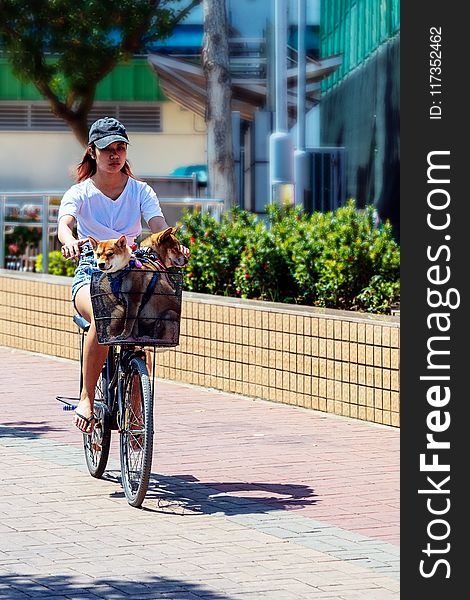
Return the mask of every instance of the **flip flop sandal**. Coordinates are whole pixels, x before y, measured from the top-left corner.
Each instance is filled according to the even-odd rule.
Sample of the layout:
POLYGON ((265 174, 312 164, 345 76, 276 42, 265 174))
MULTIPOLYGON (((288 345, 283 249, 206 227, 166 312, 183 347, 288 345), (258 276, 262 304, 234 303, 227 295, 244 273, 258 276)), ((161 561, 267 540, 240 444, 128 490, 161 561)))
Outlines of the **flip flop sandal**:
POLYGON ((75 415, 86 422, 86 426, 85 430, 78 426, 78 425, 75 421, 75 426, 83 433, 89 435, 93 432, 93 426, 90 431, 86 431, 96 420, 97 422, 97 417, 93 414, 89 417, 88 418, 81 414, 76 411, 75 410, 75 415))

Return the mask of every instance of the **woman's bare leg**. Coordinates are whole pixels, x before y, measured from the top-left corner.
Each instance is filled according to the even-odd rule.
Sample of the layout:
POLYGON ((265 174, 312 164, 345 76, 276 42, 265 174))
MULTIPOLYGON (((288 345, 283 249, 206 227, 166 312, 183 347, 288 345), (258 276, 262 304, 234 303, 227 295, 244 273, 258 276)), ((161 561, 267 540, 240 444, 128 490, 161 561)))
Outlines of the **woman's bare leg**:
MULTIPOLYGON (((93 413, 93 407, 96 385, 108 352, 108 346, 98 344, 90 296, 90 285, 85 285, 79 289, 75 297, 75 303, 78 313, 90 322, 90 327, 85 339, 83 354, 83 388, 78 406, 76 412, 87 418, 91 417, 93 413)), ((78 428, 86 433, 90 432, 92 428, 92 424, 87 424, 85 420, 76 415, 75 419, 75 423, 78 428)))

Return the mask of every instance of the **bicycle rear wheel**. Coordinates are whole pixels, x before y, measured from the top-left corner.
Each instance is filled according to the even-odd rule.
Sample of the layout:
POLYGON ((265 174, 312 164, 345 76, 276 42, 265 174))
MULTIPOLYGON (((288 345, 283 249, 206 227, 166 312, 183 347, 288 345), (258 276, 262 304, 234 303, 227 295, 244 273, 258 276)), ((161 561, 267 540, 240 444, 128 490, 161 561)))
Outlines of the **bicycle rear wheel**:
POLYGON ((111 416, 108 406, 108 371, 106 361, 95 388, 94 413, 96 417, 91 434, 83 434, 83 440, 86 463, 90 474, 96 478, 101 478, 106 468, 109 456, 111 437, 111 416))
POLYGON ((130 361, 126 373, 122 390, 122 407, 120 441, 121 468, 122 482, 125 494, 129 504, 134 507, 140 507, 146 495, 150 478, 153 447, 153 400, 150 379, 145 362, 142 358, 134 356, 130 361))

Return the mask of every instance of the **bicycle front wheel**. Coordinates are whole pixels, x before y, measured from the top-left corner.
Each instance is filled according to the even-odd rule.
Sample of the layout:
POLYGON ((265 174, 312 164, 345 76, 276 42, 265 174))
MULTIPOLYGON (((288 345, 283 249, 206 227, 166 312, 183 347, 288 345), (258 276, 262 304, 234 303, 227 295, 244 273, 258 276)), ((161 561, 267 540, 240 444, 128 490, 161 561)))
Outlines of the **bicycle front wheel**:
POLYGON ((134 507, 140 507, 146 495, 150 478, 153 447, 153 403, 150 379, 144 359, 133 357, 130 361, 125 376, 122 391, 122 407, 120 441, 121 472, 124 491, 129 504, 134 507))

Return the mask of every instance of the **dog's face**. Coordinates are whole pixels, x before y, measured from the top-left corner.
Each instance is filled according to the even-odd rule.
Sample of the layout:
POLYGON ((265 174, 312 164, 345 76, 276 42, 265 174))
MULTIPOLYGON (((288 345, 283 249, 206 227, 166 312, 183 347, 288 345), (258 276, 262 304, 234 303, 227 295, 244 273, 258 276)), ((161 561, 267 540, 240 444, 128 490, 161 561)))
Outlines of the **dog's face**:
POLYGON ((124 235, 117 239, 99 241, 89 235, 89 240, 92 246, 97 263, 98 268, 102 271, 112 273, 122 269, 126 268, 132 256, 132 250, 127 244, 126 238, 124 235))
POLYGON ((181 251, 181 247, 179 242, 175 236, 177 229, 173 227, 170 227, 161 232, 152 234, 152 235, 142 242, 141 246, 150 246, 158 255, 166 268, 173 267, 183 267, 187 264, 188 259, 181 251))

